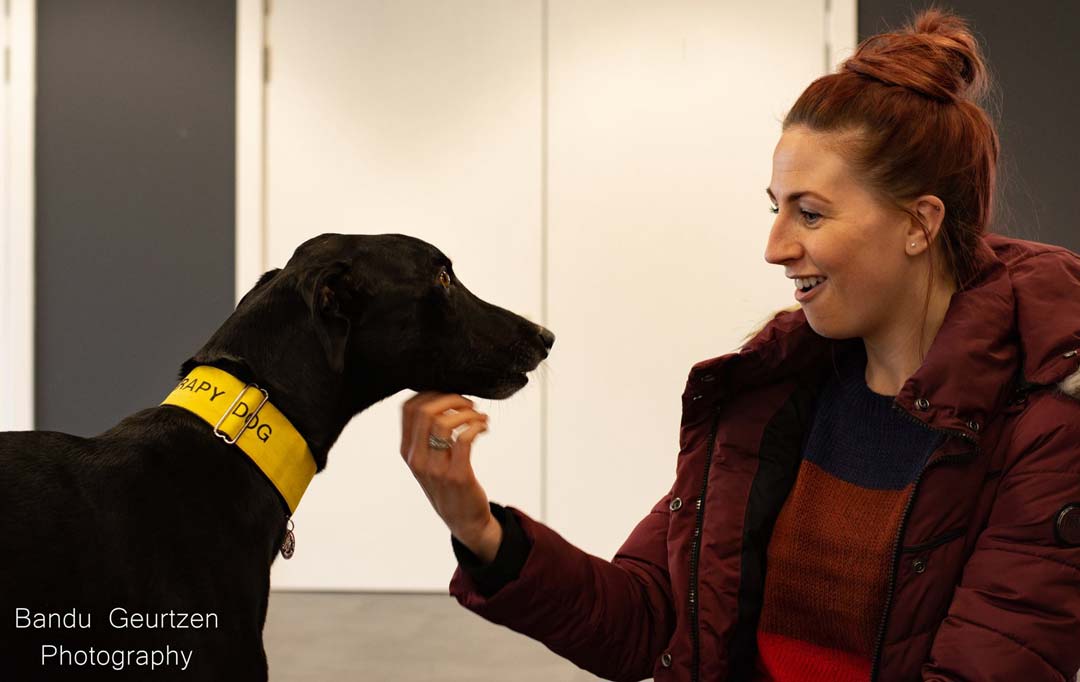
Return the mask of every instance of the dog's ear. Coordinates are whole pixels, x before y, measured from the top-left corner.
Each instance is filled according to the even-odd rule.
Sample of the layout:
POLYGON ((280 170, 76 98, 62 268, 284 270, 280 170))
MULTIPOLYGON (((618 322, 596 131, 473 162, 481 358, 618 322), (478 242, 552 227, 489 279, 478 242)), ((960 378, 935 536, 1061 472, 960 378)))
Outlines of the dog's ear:
POLYGON ((304 282, 303 292, 310 311, 314 330, 322 345, 328 362, 333 372, 344 373, 346 349, 350 328, 350 319, 347 312, 347 307, 355 298, 355 283, 350 273, 350 263, 339 261, 313 272, 304 282))
POLYGON ((244 295, 237 304, 237 309, 241 306, 246 298, 259 289, 275 277, 281 270, 280 268, 275 268, 264 273, 259 279, 252 289, 247 292, 244 295))
POLYGON ((257 282, 254 288, 255 289, 259 288, 272 279, 282 270, 279 268, 274 268, 264 273, 257 282))

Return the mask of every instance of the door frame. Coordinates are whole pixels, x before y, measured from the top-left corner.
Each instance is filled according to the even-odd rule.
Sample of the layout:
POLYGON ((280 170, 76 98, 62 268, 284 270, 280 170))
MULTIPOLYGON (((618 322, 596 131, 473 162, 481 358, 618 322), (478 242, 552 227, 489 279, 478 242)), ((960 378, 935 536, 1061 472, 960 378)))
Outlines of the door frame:
POLYGON ((237 40, 236 173, 235 298, 237 302, 266 269, 265 234, 266 179, 265 156, 265 106, 269 72, 269 49, 266 44, 267 26, 271 9, 270 0, 237 0, 237 40))
POLYGON ((0 430, 28 430, 34 427, 34 343, 35 261, 34 238, 35 197, 34 184, 34 151, 36 72, 36 0, 7 0, 3 6, 4 72, 0 134, 3 138, 0 156, 0 185, 4 242, 0 254, 3 260, 0 279, 0 384, 4 387, 0 393, 0 430))

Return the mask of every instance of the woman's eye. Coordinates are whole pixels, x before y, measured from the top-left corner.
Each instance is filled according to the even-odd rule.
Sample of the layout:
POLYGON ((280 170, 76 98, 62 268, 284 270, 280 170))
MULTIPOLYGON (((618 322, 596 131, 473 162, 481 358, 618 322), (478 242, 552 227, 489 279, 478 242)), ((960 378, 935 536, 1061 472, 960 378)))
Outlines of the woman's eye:
MULTIPOLYGON (((822 215, 811 211, 803 210, 799 211, 807 225, 812 225, 820 221, 822 215)), ((775 205, 771 205, 769 208, 770 213, 775 215, 779 214, 779 206, 775 205)))
POLYGON ((446 270, 441 270, 438 276, 438 283, 445 289, 449 289, 451 283, 451 279, 449 275, 446 270))

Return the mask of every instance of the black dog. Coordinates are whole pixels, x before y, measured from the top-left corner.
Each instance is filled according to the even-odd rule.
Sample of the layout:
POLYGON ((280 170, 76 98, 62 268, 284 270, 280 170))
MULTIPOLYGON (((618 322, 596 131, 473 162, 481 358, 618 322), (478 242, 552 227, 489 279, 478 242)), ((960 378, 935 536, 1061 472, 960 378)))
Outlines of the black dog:
POLYGON ((4 554, 0 567, 0 680, 119 679, 244 681, 268 679, 262 632, 267 606, 271 563, 289 539, 287 519, 297 498, 239 446, 272 442, 291 422, 311 472, 324 469, 328 451, 352 416, 402 389, 435 390, 501 400, 518 391, 552 346, 555 337, 545 328, 477 298, 456 279, 450 260, 428 243, 402 235, 357 236, 323 235, 301 244, 284 268, 266 273, 204 347, 182 365, 176 397, 202 401, 227 419, 217 423, 171 403, 140 411, 93 439, 43 431, 0 434, 0 509, 4 554), (247 392, 234 396, 214 381, 188 377, 191 371, 227 372, 247 392), (271 409, 288 419, 270 423, 271 409))

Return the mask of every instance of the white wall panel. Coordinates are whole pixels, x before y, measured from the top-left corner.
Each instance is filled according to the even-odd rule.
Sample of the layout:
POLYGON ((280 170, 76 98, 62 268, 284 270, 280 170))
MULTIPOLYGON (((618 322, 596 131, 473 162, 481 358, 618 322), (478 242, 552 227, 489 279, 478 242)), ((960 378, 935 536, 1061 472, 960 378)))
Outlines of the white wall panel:
MULTIPOLYGON (((540 176, 541 55, 539 2, 468 1, 378 2, 277 0, 268 23, 271 77, 266 96, 267 173, 266 234, 267 266, 282 265, 301 241, 322 232, 407 233, 435 244, 454 260, 456 273, 480 297, 539 321, 541 305, 540 176)), ((448 534, 400 458, 400 407, 411 391, 378 404, 355 419, 331 453, 327 470, 314 480, 296 514, 298 549, 294 559, 275 563, 272 583, 278 588, 403 590, 416 589, 445 590, 454 564, 448 534)), ((511 501, 537 514, 540 504, 540 394, 535 381, 508 402, 477 401, 491 416, 491 429, 474 444, 474 464, 492 499, 511 501)))
POLYGON ((779 267, 766 264, 762 256, 772 217, 765 193, 781 120, 795 98, 824 68, 825 3, 796 0, 745 2, 618 0, 551 0, 549 12, 549 323, 560 339, 550 360, 548 473, 549 523, 578 546, 610 558, 631 528, 671 486, 676 461, 681 392, 692 363, 735 350, 743 335, 775 309, 793 304, 792 288, 779 267))

